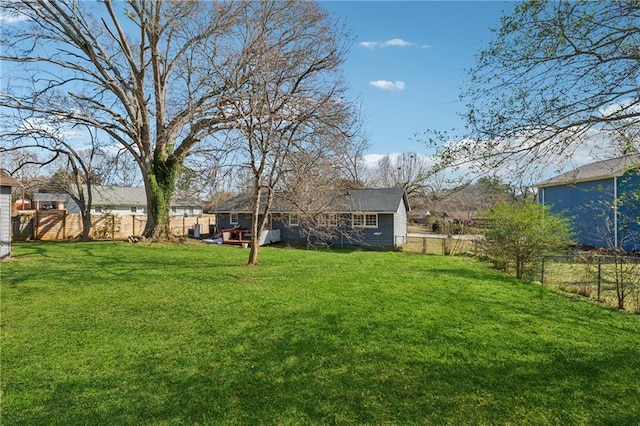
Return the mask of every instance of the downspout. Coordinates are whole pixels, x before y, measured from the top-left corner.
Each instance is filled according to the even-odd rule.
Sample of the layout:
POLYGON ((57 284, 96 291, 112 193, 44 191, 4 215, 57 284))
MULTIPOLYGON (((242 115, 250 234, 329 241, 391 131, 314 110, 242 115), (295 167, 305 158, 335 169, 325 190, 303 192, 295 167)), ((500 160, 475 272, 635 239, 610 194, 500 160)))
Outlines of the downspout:
POLYGON ((613 177, 614 202, 613 206, 614 214, 614 247, 618 250, 618 194, 617 181, 617 177, 613 177))

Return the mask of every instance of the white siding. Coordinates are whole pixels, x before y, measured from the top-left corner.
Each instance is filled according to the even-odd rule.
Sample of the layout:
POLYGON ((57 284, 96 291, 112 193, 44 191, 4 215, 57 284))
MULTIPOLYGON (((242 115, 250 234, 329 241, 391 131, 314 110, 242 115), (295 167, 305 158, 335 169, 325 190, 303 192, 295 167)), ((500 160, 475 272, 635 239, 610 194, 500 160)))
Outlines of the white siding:
POLYGON ((11 208, 10 204, 11 194, 11 187, 7 186, 0 186, 0 258, 5 258, 11 254, 11 208))
POLYGON ((199 207, 171 207, 170 212, 170 216, 186 216, 191 217, 196 216, 200 217, 203 213, 203 209, 199 207))
POLYGON ((145 216, 147 212, 146 211, 146 207, 135 206, 137 211, 135 213, 131 210, 133 206, 120 206, 116 207, 98 206, 94 205, 92 209, 94 214, 99 215, 107 212, 116 215, 140 215, 145 216))
POLYGON ((398 245, 406 242, 407 236, 407 210, 403 199, 402 199, 394 216, 394 245, 398 245))

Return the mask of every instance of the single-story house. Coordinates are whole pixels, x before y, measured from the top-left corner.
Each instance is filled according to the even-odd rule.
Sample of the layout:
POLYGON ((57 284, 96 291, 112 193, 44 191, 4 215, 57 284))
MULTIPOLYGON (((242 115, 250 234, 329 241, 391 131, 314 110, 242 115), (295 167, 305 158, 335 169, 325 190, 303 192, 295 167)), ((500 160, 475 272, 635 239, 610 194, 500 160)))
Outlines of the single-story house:
MULTIPOLYGON (((100 215, 106 212, 117 215, 147 215, 146 189, 140 187, 94 186, 92 188, 92 214, 100 215)), ((79 207, 68 194, 36 193, 34 199, 36 210, 49 209, 66 209, 68 213, 80 213, 79 207)), ((191 197, 173 196, 170 205, 170 216, 202 216, 203 210, 202 202, 191 197)))
MULTIPOLYGON (((406 242, 407 236, 407 215, 410 210, 406 192, 403 188, 370 188, 368 189, 352 189, 332 192, 326 196, 327 202, 322 204, 321 212, 315 215, 314 228, 322 227, 323 231, 322 243, 340 247, 348 247, 357 246, 382 249, 393 249, 406 242)), ((307 244, 321 241, 305 223, 306 216, 281 197, 275 197, 268 224, 269 230, 279 230, 281 241, 294 244, 307 244)), ((246 194, 241 194, 223 203, 216 208, 216 222, 220 230, 231 229, 250 229, 252 216, 251 197, 246 194)))
POLYGON ((10 257, 11 253, 11 200, 11 191, 13 186, 22 186, 19 181, 3 170, 0 170, 0 258, 10 257))
POLYGON ((550 207, 553 212, 559 213, 571 218, 578 243, 583 245, 604 248, 617 248, 629 251, 640 251, 640 155, 631 155, 598 162, 582 166, 537 184, 539 202, 550 207))

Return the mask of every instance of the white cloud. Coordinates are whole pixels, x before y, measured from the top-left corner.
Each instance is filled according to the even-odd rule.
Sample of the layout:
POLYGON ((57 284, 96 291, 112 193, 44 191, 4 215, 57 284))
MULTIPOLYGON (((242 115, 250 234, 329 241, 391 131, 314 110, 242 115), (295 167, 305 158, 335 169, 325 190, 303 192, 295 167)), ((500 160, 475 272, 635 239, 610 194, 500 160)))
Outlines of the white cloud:
POLYGON ((395 38, 384 42, 380 44, 380 47, 405 47, 414 46, 415 44, 416 43, 406 41, 402 39, 398 38, 395 38))
POLYGON ((405 83, 402 81, 395 81, 379 80, 374 81, 370 81, 369 85, 379 88, 383 90, 396 91, 401 91, 405 89, 405 83))
MULTIPOLYGON (((366 167, 371 168, 376 167, 379 161, 384 157, 388 156, 392 163, 395 163, 399 157, 403 155, 403 152, 393 152, 386 154, 372 153, 363 155, 363 159, 366 167)), ((435 164, 435 159, 428 155, 417 153, 416 154, 419 160, 427 166, 430 167, 435 164)))
POLYGON ((29 118, 24 120, 23 121, 21 130, 28 132, 36 131, 56 137, 62 140, 78 139, 83 136, 86 136, 86 132, 81 131, 69 124, 63 123, 56 123, 50 120, 43 118, 29 118))
MULTIPOLYGON (((363 159, 366 167, 370 168, 375 167, 378 163, 385 155, 386 154, 367 154, 363 156, 363 159)), ((396 153, 392 154, 388 154, 391 156, 392 155, 399 155, 396 153)))
POLYGON ((381 42, 377 41, 368 41, 360 42, 359 46, 370 49, 380 48, 395 47, 412 47, 427 48, 431 46, 427 45, 419 45, 413 42, 407 41, 400 38, 394 38, 389 40, 381 42))
POLYGON ((378 42, 362 42, 358 44, 362 47, 363 47, 371 49, 375 48, 380 43, 378 42))
MULTIPOLYGON (((20 9, 11 9, 8 7, 0 11, 0 23, 9 25, 18 23, 29 20, 30 18, 23 14, 18 11, 20 9)), ((7 6, 13 6, 13 0, 9 0, 7 6)))
POLYGON ((598 109, 599 113, 604 117, 615 117, 616 115, 633 114, 640 112, 640 107, 637 103, 635 99, 631 98, 629 99, 623 100, 609 104, 598 109))

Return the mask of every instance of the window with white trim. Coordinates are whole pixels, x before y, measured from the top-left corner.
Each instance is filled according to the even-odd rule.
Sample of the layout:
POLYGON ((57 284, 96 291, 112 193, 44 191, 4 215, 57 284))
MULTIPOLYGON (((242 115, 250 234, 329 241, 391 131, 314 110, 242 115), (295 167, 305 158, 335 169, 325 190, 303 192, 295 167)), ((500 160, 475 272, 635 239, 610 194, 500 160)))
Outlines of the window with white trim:
POLYGON ((289 226, 299 226, 300 220, 299 221, 299 216, 296 214, 289 214, 289 226))
POLYGON ((353 214, 352 217, 352 227, 374 228, 378 228, 378 214, 353 214))
POLYGON ((239 222, 239 218, 238 213, 230 213, 230 224, 235 225, 237 225, 239 222))

